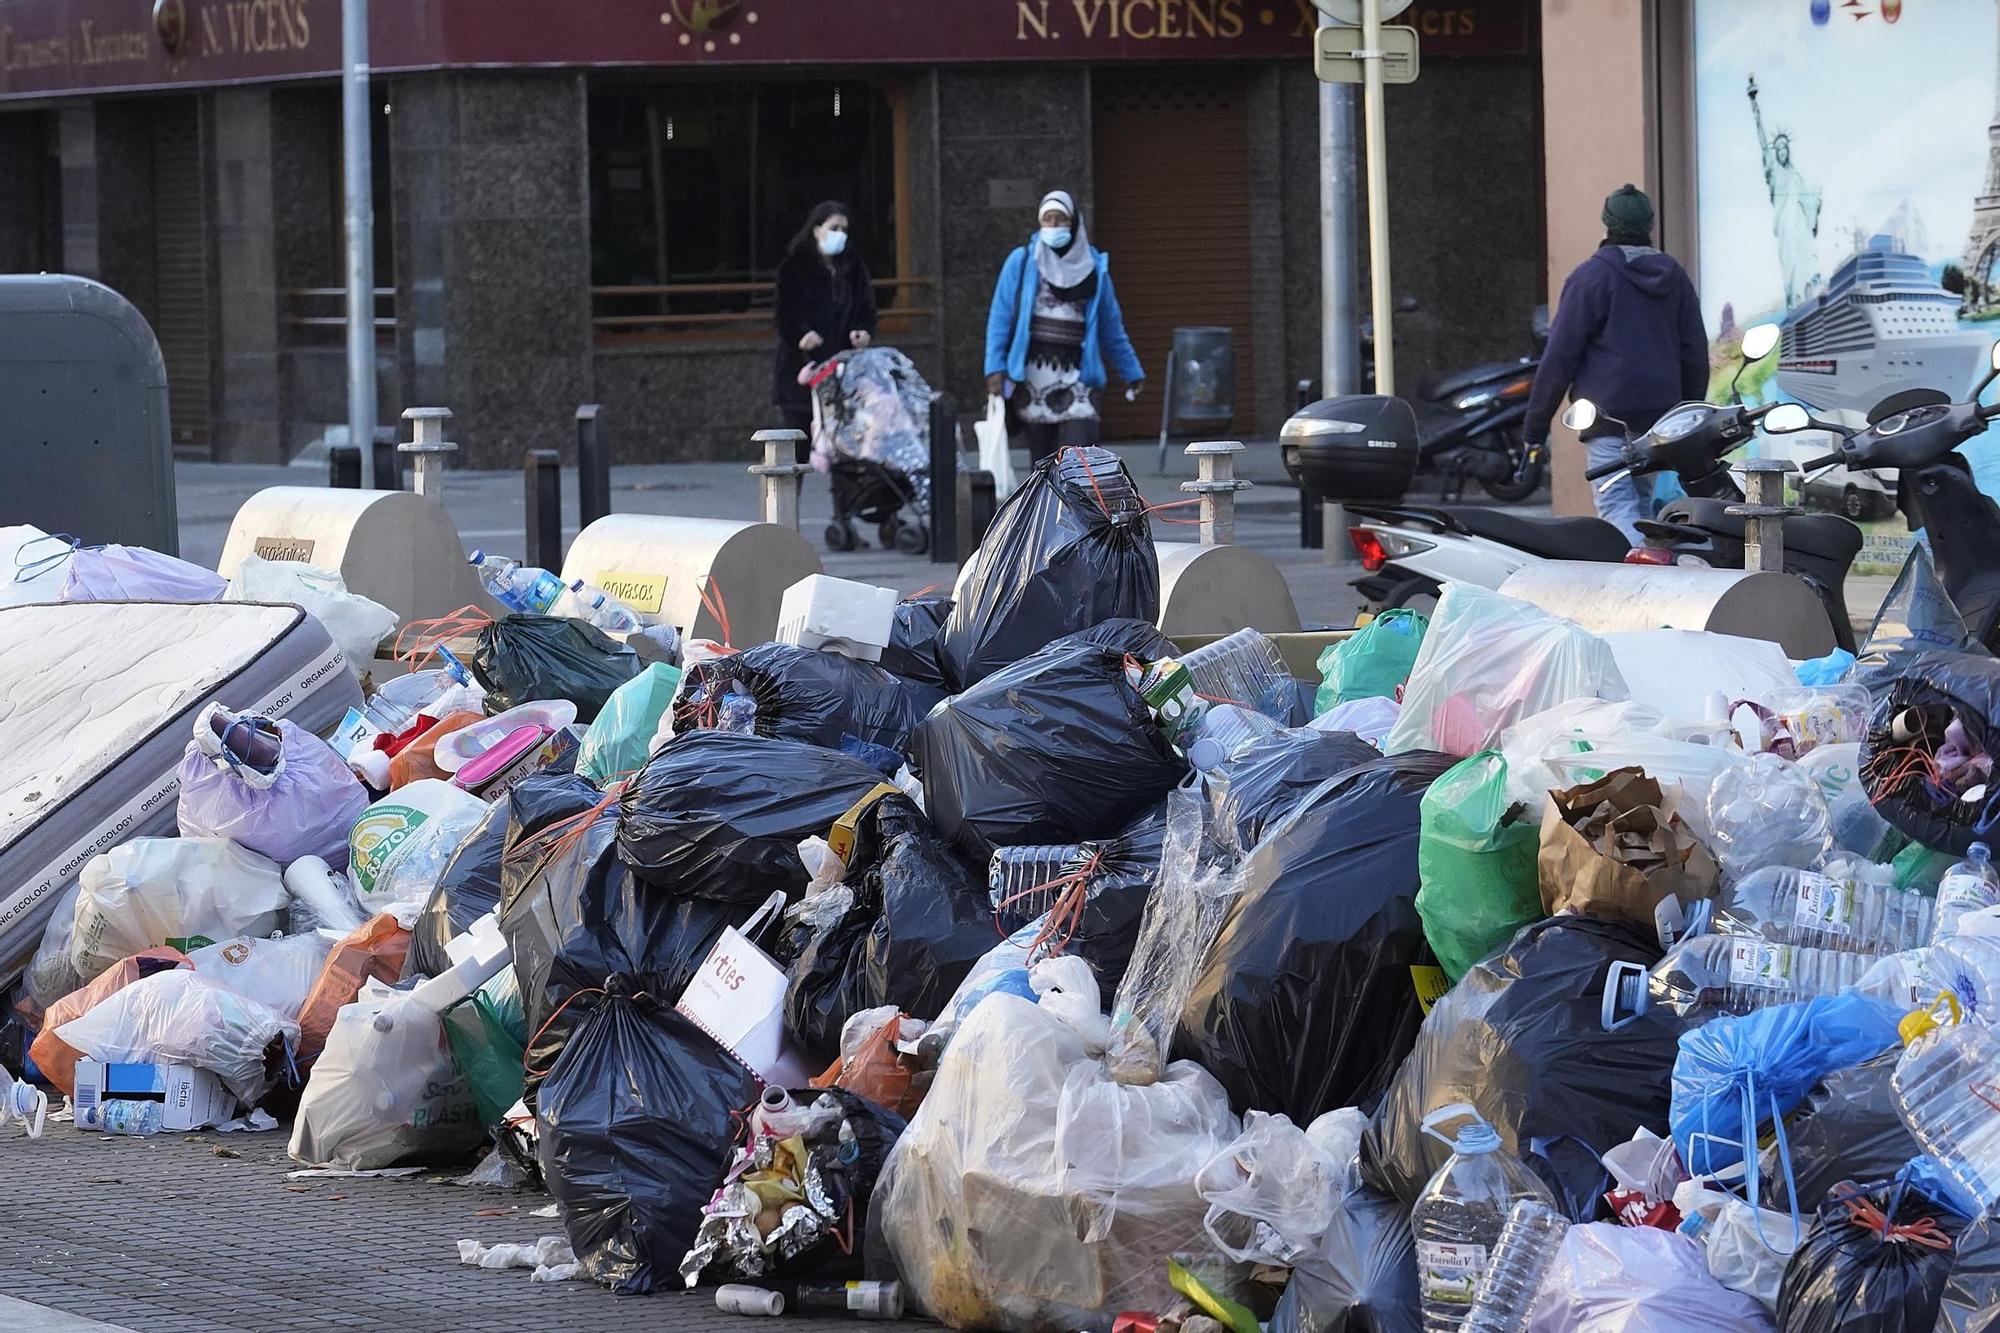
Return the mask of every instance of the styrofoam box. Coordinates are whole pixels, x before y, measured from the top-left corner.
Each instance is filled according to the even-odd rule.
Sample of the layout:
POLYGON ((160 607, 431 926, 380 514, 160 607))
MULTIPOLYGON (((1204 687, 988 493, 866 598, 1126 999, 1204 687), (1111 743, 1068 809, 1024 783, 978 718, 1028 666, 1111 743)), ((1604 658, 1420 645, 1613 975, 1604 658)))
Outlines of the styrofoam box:
POLYGON ((782 596, 776 641, 838 653, 858 660, 877 662, 890 640, 898 596, 893 589, 816 574, 793 583, 782 596))

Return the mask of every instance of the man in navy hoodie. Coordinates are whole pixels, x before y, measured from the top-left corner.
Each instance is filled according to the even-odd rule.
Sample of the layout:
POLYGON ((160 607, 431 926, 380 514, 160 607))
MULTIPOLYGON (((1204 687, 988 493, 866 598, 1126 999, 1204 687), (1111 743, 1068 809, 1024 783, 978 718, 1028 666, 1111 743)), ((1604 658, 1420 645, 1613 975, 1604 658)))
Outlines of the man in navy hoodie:
MULTIPOLYGON (((1531 450, 1544 447, 1556 409, 1567 392, 1592 401, 1599 408, 1599 421, 1585 437, 1588 467, 1618 459, 1623 437, 1606 418, 1616 418, 1640 434, 1677 403, 1705 397, 1709 374, 1707 339, 1694 286, 1678 262, 1652 245, 1653 205, 1645 194, 1629 183, 1606 198, 1601 217, 1608 233, 1599 247, 1565 282, 1526 409, 1523 440, 1531 450)), ((1623 477, 1594 495, 1598 514, 1640 543, 1635 522, 1651 516, 1652 479, 1623 477)))

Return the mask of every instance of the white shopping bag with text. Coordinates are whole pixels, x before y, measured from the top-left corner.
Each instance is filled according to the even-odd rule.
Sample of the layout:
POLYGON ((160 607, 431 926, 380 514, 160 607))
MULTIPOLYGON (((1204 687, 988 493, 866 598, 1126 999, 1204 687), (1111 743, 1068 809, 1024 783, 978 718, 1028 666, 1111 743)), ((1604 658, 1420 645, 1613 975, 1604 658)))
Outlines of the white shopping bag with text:
POLYGON ((726 927, 675 1006, 769 1085, 803 1088, 816 1071, 786 1038, 782 1022, 787 983, 785 972, 750 936, 783 908, 783 894, 775 893, 741 929, 726 927))
POLYGON ((1015 490, 1017 485, 1011 461, 1004 402, 998 395, 989 395, 985 417, 973 425, 978 448, 979 467, 994 477, 996 501, 1003 501, 1015 490))

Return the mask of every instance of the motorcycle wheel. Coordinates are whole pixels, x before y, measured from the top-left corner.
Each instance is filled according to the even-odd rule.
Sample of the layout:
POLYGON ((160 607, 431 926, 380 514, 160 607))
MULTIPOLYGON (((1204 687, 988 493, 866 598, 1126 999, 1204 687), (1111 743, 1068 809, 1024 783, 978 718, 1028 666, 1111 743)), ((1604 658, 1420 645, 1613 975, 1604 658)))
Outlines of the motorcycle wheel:
POLYGON ((1408 608, 1428 617, 1433 615, 1442 592, 1442 586, 1434 580, 1421 577, 1410 577, 1397 586, 1384 601, 1382 609, 1408 608))
POLYGON ((1507 477, 1499 480, 1482 480, 1481 485, 1492 498, 1504 502, 1519 502, 1531 498, 1540 487, 1545 469, 1540 459, 1528 460, 1519 430, 1510 429, 1488 434, 1481 439, 1481 446, 1499 451, 1508 459, 1511 466, 1507 477))

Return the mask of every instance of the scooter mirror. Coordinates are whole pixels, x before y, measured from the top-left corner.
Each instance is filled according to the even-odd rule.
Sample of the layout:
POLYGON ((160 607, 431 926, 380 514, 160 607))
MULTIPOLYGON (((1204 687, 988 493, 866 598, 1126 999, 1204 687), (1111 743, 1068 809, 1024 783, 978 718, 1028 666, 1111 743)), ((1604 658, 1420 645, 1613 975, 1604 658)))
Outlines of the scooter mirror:
POLYGON ((1779 325, 1767 322, 1753 326, 1744 332, 1741 341, 1742 358, 1747 362, 1755 362, 1763 359, 1776 349, 1780 335, 1779 325))
POLYGON ((1561 419, 1564 425, 1572 431, 1581 432, 1587 430, 1596 423, 1599 415, 1596 405, 1590 400, 1578 397, 1564 412, 1561 419))
POLYGON ((1763 417, 1762 426, 1767 433, 1780 434, 1799 432, 1812 428, 1813 423, 1807 409, 1797 403, 1784 403, 1774 407, 1763 417))
POLYGON ((2000 373, 2000 340, 1996 340, 1990 350, 1989 361, 1991 367, 1995 373, 2000 373))

